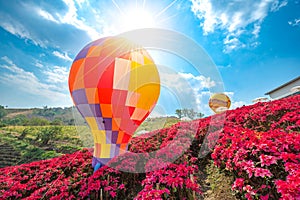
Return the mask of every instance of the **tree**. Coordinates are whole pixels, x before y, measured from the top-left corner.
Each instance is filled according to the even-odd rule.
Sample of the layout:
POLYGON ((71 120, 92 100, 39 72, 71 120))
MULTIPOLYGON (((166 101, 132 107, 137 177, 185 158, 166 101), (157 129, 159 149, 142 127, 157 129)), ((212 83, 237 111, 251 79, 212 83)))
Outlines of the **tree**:
POLYGON ((186 117, 190 118, 191 119, 195 119, 195 117, 200 118, 201 118, 205 115, 203 113, 194 111, 194 109, 190 108, 192 109, 183 108, 185 109, 177 109, 175 112, 176 116, 177 114, 179 118, 186 117))
POLYGON ((204 114, 200 112, 198 113, 197 114, 198 119, 199 118, 203 118, 204 116, 204 114))
POLYGON ((182 116, 183 114, 181 109, 176 109, 175 114, 178 115, 178 118, 182 118, 182 116))
POLYGON ((191 118, 189 119, 194 119, 197 113, 198 112, 196 112, 192 109, 188 109, 187 112, 187 117, 191 118))
POLYGON ((1 119, 5 116, 6 116, 7 113, 4 106, 0 105, 0 119, 1 119))
POLYGON ((49 124, 54 125, 60 125, 60 127, 63 123, 62 119, 60 118, 56 118, 49 124))
POLYGON ((30 132, 33 132, 33 128, 29 127, 28 129, 28 127, 24 129, 21 134, 18 138, 19 140, 23 140, 30 132))
POLYGON ((38 133, 37 136, 36 141, 41 140, 41 145, 46 145, 50 142, 48 141, 55 139, 60 133, 61 135, 62 129, 62 127, 60 126, 51 126, 49 127, 41 128, 38 133))
POLYGON ((27 125, 29 120, 28 119, 25 115, 19 114, 21 115, 16 115, 15 117, 11 118, 4 119, 4 123, 8 125, 19 126, 27 125))
POLYGON ((186 108, 185 107, 182 111, 183 115, 183 117, 188 117, 188 112, 190 111, 186 108))
POLYGON ((35 126, 45 126, 50 124, 48 120, 43 118, 33 117, 33 119, 32 117, 28 123, 28 125, 35 126))
POLYGON ((74 119, 70 119, 67 123, 69 125, 75 125, 75 120, 74 119))

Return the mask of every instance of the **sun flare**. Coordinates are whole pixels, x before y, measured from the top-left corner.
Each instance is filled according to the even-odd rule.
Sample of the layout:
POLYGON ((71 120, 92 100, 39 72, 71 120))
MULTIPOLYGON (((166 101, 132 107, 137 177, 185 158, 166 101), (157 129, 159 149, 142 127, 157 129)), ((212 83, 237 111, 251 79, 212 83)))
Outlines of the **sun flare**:
POLYGON ((145 10, 141 9, 131 9, 127 11, 126 11, 122 17, 121 18, 121 22, 122 28, 124 28, 126 30, 130 30, 144 28, 152 28, 156 26, 154 16, 149 12, 145 10))
POLYGON ((143 0, 143 3, 137 1, 131 4, 124 4, 119 1, 111 0, 117 10, 111 11, 113 18, 112 22, 116 23, 118 28, 117 32, 127 31, 136 29, 149 28, 153 28, 164 27, 168 21, 179 13, 168 13, 169 8, 173 6, 177 0, 174 0, 167 4, 160 2, 154 5, 150 6, 147 2, 147 0, 143 0))

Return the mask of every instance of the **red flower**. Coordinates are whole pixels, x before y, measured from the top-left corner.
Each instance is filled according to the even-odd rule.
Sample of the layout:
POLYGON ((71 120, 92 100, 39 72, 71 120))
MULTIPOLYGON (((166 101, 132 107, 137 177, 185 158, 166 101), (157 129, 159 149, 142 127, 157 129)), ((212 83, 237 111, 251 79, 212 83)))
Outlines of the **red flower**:
POLYGON ((244 184, 244 179, 242 178, 237 178, 232 186, 232 190, 236 190, 235 189, 241 190, 243 188, 244 184))

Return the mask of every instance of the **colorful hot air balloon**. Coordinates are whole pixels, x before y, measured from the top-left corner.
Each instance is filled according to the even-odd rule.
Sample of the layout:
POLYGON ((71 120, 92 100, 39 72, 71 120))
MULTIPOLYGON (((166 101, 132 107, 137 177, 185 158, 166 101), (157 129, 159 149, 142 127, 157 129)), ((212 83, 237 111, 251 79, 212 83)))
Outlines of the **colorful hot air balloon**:
POLYGON ((158 71, 155 64, 146 50, 137 46, 124 38, 114 37, 107 37, 92 42, 83 48, 79 53, 74 60, 70 70, 69 81, 69 87, 72 98, 75 105, 90 127, 94 140, 93 168, 97 168, 105 164, 114 157, 127 151, 127 145, 138 126, 143 122, 153 109, 158 99, 160 92, 160 80, 158 71))
POLYGON ((216 114, 224 112, 230 108, 231 103, 230 98, 226 95, 222 93, 216 93, 211 96, 209 100, 209 106, 216 114))

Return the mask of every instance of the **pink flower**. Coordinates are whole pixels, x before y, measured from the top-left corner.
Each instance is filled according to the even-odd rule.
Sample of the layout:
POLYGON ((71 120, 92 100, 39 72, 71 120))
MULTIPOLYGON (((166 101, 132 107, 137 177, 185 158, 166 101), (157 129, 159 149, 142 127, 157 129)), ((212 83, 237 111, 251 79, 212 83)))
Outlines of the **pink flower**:
POLYGON ((255 195, 256 193, 253 189, 253 187, 249 185, 247 185, 243 187, 244 192, 245 191, 250 195, 255 195))
POLYGON ((116 197, 116 192, 112 191, 111 190, 110 194, 113 198, 116 197))
POLYGON ((123 185, 122 183, 119 187, 119 189, 124 189, 125 187, 124 183, 123 185))
POLYGON ((254 168, 255 172, 255 177, 259 177, 259 176, 263 178, 264 178, 265 176, 270 177, 274 175, 267 169, 259 168, 254 168))
POLYGON ((260 196, 260 199, 263 200, 268 200, 269 198, 269 194, 268 194, 264 196, 260 196))
POLYGON ((244 184, 244 179, 242 178, 237 178, 232 186, 232 190, 237 189, 239 190, 243 188, 244 184))
POLYGON ((277 162, 277 161, 276 157, 272 156, 270 156, 262 154, 262 156, 261 154, 260 157, 259 156, 262 168, 264 166, 270 166, 272 164, 276 164, 277 162))

